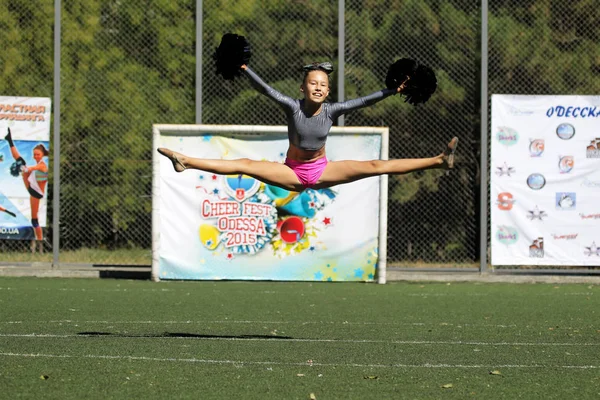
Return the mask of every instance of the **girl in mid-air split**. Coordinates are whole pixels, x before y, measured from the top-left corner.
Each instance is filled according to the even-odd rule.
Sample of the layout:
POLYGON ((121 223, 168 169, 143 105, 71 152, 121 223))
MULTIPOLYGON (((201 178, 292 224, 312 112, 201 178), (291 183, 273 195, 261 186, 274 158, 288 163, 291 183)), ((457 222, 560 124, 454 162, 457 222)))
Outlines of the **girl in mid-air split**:
POLYGON ((217 64, 217 73, 230 80, 245 73, 256 90, 272 99, 285 111, 288 127, 289 146, 285 163, 244 159, 227 160, 194 158, 165 148, 158 148, 158 152, 171 160, 175 171, 181 172, 187 169, 197 169, 221 175, 244 174, 271 185, 298 192, 308 188, 320 189, 384 174, 403 174, 432 168, 452 169, 454 165, 454 154, 458 141, 457 136, 452 139, 441 154, 430 158, 359 161, 352 160, 328 162, 325 151, 325 143, 330 129, 338 117, 349 112, 374 104, 392 95, 403 94, 408 102, 415 105, 427 101, 438 85, 435 76, 430 68, 409 59, 401 59, 392 64, 386 78, 386 88, 367 96, 339 103, 326 103, 330 91, 329 74, 334 70, 330 62, 316 63, 304 66, 304 78, 300 88, 304 98, 300 100, 285 96, 268 85, 247 66, 251 54, 250 46, 243 36, 226 33, 214 56, 217 64))

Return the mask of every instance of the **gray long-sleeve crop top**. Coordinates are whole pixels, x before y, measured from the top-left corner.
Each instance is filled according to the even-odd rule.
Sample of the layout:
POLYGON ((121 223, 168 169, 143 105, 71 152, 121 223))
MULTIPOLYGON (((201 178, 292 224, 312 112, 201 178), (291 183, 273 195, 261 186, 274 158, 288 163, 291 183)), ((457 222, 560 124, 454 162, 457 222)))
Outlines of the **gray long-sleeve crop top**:
POLYGON ((323 103, 323 108, 319 114, 311 116, 304 115, 302 104, 304 100, 294 99, 280 93, 268 85, 249 68, 245 68, 245 72, 254 88, 261 93, 276 101, 283 109, 287 118, 289 141, 294 145, 304 150, 311 151, 319 150, 325 145, 328 133, 334 122, 339 116, 351 111, 374 104, 397 92, 392 89, 385 89, 360 98, 337 103, 323 103))

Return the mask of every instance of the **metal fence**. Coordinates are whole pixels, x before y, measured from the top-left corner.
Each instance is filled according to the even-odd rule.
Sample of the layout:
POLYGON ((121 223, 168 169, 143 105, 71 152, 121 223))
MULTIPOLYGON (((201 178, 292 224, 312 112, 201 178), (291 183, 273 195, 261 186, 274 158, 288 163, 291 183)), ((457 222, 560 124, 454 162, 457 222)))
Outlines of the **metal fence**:
POLYGON ((0 240, 1 262, 28 263, 149 265, 151 261, 151 126, 155 123, 255 124, 280 125, 285 119, 269 100, 258 96, 245 80, 225 81, 215 75, 212 54, 224 32, 235 32, 245 35, 253 45, 252 67, 264 80, 289 96, 298 96, 303 63, 330 59, 337 67, 332 79, 332 102, 365 95, 382 88, 388 66, 399 57, 411 57, 431 66, 438 74, 439 90, 427 104, 415 108, 395 98, 345 116, 339 123, 348 126, 390 126, 390 158, 424 157, 438 154, 453 135, 461 137, 457 168, 450 176, 437 170, 390 178, 388 266, 477 268, 487 250, 487 186, 488 122, 485 108, 487 93, 544 94, 597 94, 599 90, 600 59, 581 56, 581 51, 593 51, 600 35, 600 12, 587 0, 565 2, 557 0, 493 1, 487 13, 487 1, 339 0, 200 1, 163 2, 102 0, 42 0, 35 2, 0 0, 1 17, 6 28, 0 34, 6 50, 0 56, 5 78, 0 84, 2 95, 52 97, 55 114, 51 142, 60 149, 58 158, 51 156, 52 171, 48 193, 49 227, 45 231, 44 253, 30 253, 28 243, 0 240))

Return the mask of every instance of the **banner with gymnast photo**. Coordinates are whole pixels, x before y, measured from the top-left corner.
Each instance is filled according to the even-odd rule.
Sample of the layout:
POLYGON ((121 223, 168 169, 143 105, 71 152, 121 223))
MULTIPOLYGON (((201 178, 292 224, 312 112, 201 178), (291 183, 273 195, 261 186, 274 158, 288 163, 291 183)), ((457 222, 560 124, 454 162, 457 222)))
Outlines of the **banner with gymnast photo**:
POLYGON ((502 265, 600 266, 600 96, 529 96, 493 95, 492 99, 491 182, 490 189, 492 265, 502 265))
POLYGON ((18 97, 0 97, 0 239, 30 240, 35 239, 42 240, 42 228, 46 226, 47 218, 47 187, 49 163, 48 159, 51 111, 51 102, 49 98, 18 97))
MULTIPOLYGON (((244 175, 221 176, 198 170, 187 170, 176 174, 169 159, 155 156, 155 186, 154 209, 159 210, 155 226, 159 239, 155 246, 158 271, 154 271, 158 279, 239 280, 365 281, 374 281, 378 262, 380 178, 375 177, 327 189, 291 192, 244 175)), ((173 134, 155 135, 155 147, 165 147, 193 157, 219 159, 246 158, 284 163, 288 143, 287 134, 263 134, 255 131, 252 136, 242 135, 203 134, 199 135, 173 134)), ((380 134, 356 135, 332 135, 328 138, 327 156, 330 161, 380 159, 382 139, 380 134)))

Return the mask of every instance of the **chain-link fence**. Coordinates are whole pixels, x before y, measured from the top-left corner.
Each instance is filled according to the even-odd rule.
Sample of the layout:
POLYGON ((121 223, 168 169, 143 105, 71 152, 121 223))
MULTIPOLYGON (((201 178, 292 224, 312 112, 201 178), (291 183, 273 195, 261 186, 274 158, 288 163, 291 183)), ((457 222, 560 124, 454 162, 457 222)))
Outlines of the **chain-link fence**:
MULTIPOLYGON (((481 2, 462 0, 433 1, 395 0, 384 1, 350 0, 341 3, 323 0, 205 1, 188 0, 175 2, 96 0, 62 1, 60 152, 60 170, 59 263, 149 265, 151 261, 151 126, 155 123, 256 124, 283 125, 284 114, 268 99, 255 92, 246 80, 224 81, 215 74, 212 53, 226 31, 245 35, 253 45, 252 67, 266 82, 285 94, 298 98, 302 75, 301 66, 309 62, 329 60, 344 73, 343 86, 335 72, 331 79, 331 101, 358 97, 383 88, 388 66, 399 57, 412 57, 435 69, 440 87, 427 104, 415 108, 395 97, 345 116, 345 126, 390 126, 390 158, 424 157, 438 154, 452 136, 460 136, 457 169, 449 175, 436 170, 390 177, 388 265, 405 267, 422 266, 478 267, 480 251, 480 161, 481 2), (196 77, 196 13, 201 4, 202 75, 196 77), (201 98, 196 99, 196 86, 202 87, 201 98), (344 18, 344 30, 340 30, 339 17, 344 18), (340 37, 345 45, 338 47, 340 37)), ((599 32, 600 11, 587 0, 492 1, 489 14, 489 92, 525 94, 597 94, 600 90, 599 32)), ((0 32, 6 50, 0 56, 4 79, 0 83, 1 95, 53 97, 53 51, 54 1, 27 2, 0 0, 0 17, 4 27, 0 32)), ((28 243, 0 240, 1 262, 52 262, 53 181, 57 178, 51 172, 48 194, 49 228, 45 229, 45 253, 31 255, 28 243)))

